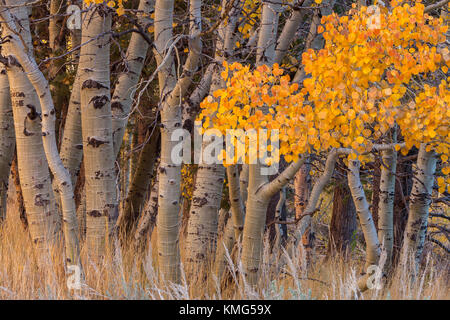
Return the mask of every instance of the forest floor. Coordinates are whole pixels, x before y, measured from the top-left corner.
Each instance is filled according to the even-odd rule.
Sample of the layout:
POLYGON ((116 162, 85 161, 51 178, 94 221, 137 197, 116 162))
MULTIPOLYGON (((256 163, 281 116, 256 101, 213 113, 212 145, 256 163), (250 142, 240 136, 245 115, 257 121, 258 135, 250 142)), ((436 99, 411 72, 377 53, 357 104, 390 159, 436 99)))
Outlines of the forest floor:
POLYGON ((83 252, 83 264, 85 279, 80 290, 68 290, 63 264, 63 249, 58 244, 37 256, 27 232, 16 215, 10 214, 0 229, 0 299, 450 299, 450 262, 432 251, 428 252, 424 258, 420 272, 413 280, 408 272, 397 271, 382 290, 373 289, 359 295, 357 288, 357 282, 364 259, 363 248, 357 245, 347 259, 337 257, 327 258, 320 248, 311 254, 311 259, 307 262, 305 252, 291 253, 289 258, 287 252, 269 252, 268 248, 264 253, 260 283, 255 291, 238 278, 240 267, 231 263, 228 267, 234 271, 234 278, 230 273, 227 281, 219 286, 212 276, 201 277, 212 273, 195 270, 196 280, 183 273, 181 285, 169 285, 159 282, 155 260, 155 250, 150 250, 155 244, 155 236, 151 239, 149 249, 140 254, 133 250, 122 251, 117 243, 108 252, 104 260, 99 265, 89 261, 83 252))

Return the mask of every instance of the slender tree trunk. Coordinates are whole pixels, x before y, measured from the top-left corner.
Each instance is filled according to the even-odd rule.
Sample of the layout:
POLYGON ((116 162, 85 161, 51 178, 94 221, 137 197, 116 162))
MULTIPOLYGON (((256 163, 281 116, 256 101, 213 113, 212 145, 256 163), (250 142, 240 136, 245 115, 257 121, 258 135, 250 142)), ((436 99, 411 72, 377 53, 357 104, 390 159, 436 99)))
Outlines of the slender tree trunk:
POLYGON ((153 230, 156 224, 157 215, 158 211, 158 199, 159 195, 158 191, 159 183, 159 179, 158 168, 156 168, 155 173, 155 177, 148 201, 147 201, 137 227, 134 238, 137 245, 142 245, 143 241, 146 236, 151 236, 153 230))
MULTIPOLYGON (((134 32, 131 37, 123 64, 125 65, 124 69, 119 75, 112 99, 111 105, 113 117, 112 125, 113 133, 114 152, 115 156, 119 153, 133 102, 138 82, 143 68, 149 45, 145 39, 138 33, 134 32)), ((140 0, 138 9, 139 13, 137 14, 139 26, 146 32, 151 22, 148 16, 150 11, 154 6, 154 0, 140 0)))
MULTIPOLYGON (((299 171, 296 175, 294 182, 295 198, 294 202, 295 206, 295 216, 298 220, 303 214, 308 204, 308 200, 311 192, 311 183, 310 170, 311 166, 309 162, 307 162, 301 167, 299 171)), ((302 237, 302 243, 308 253, 307 256, 310 256, 311 250, 313 247, 313 242, 312 221, 311 216, 305 216, 300 222, 300 228, 304 230, 302 237)))
POLYGON ((382 164, 380 160, 377 156, 374 162, 373 180, 372 183, 372 187, 371 211, 375 226, 376 226, 378 233, 378 229, 379 223, 378 224, 379 215, 378 217, 379 212, 380 194, 381 169, 382 164))
MULTIPOLYGON (((203 266, 207 261, 207 257, 215 252, 217 240, 218 222, 218 215, 222 198, 223 183, 225 171, 223 165, 219 164, 209 164, 202 162, 198 166, 193 196, 190 208, 187 230, 186 247, 187 260, 190 264, 190 269, 197 265, 203 266)), ((231 40, 234 32, 234 26, 236 22, 237 10, 231 9, 227 26, 223 23, 220 24, 218 32, 219 34, 216 44, 216 51, 215 56, 216 60, 220 62, 224 61, 226 57, 230 55, 234 48, 234 44, 231 40)), ((223 87, 224 83, 220 76, 220 66, 214 65, 210 71, 212 75, 211 80, 204 78, 203 88, 211 81, 210 90, 211 94, 218 89, 223 87)), ((209 142, 205 141, 202 146, 202 152, 209 142)), ((228 1, 223 1, 223 10, 228 1)), ((198 91, 196 99, 201 94, 198 91)), ((189 125, 189 115, 187 119, 189 125)))
MULTIPOLYGON (((64 167, 58 152, 55 128, 56 117, 55 116, 55 110, 48 83, 35 61, 31 51, 27 52, 23 42, 16 34, 21 30, 12 23, 7 22, 7 29, 11 31, 10 37, 9 48, 10 55, 8 58, 9 61, 15 60, 21 66, 28 77, 29 81, 33 86, 39 98, 39 102, 42 108, 42 138, 45 155, 56 182, 61 198, 66 255, 66 261, 68 265, 73 265, 80 266, 79 253, 79 244, 77 234, 77 228, 76 211, 70 174, 64 167)), ((12 17, 8 10, 1 14, 5 21, 11 21, 12 17)))
POLYGON ((186 246, 187 261, 192 262, 196 265, 208 262, 207 258, 210 254, 214 254, 217 240, 218 214, 220 207, 224 177, 224 170, 222 165, 214 165, 200 164, 197 171, 196 183, 191 204, 187 231, 186 246))
POLYGON ((145 197, 151 183, 154 165, 158 156, 160 133, 156 128, 153 132, 150 128, 148 141, 144 146, 140 153, 136 169, 132 171, 134 172, 132 180, 125 203, 125 209, 119 217, 117 224, 124 235, 129 234, 135 226, 135 224, 139 217, 139 215, 144 204, 145 197))
POLYGON ((28 228, 28 222, 25 209, 23 196, 20 181, 18 169, 17 158, 17 153, 16 151, 11 167, 11 172, 12 180, 14 183, 16 196, 15 200, 16 206, 17 212, 18 210, 18 215, 20 219, 25 230, 29 229, 28 228))
MULTIPOLYGON (((262 241, 266 218, 267 209, 270 199, 276 192, 272 193, 269 197, 261 192, 256 192, 259 188, 268 183, 268 177, 260 174, 262 166, 258 164, 249 164, 249 174, 248 197, 246 204, 246 213, 243 233, 242 262, 244 270, 244 275, 249 284, 253 286, 257 284, 259 273, 260 262, 262 251, 262 241)), ((270 66, 274 63, 275 48, 276 42, 280 5, 281 1, 263 1, 263 6, 261 20, 261 27, 259 34, 257 48, 257 64, 260 65, 266 64, 270 66)), ((280 174, 272 183, 280 179, 280 174)))
POLYGON ((218 241, 214 265, 214 271, 220 285, 221 283, 226 269, 227 264, 228 266, 227 253, 230 258, 232 255, 232 251, 235 241, 235 227, 233 219, 228 219, 224 227, 223 232, 218 241))
POLYGON ((295 2, 289 17, 286 22, 281 33, 277 43, 275 54, 274 62, 281 64, 282 60, 288 51, 290 45, 295 38, 298 29, 300 25, 303 21, 305 17, 311 11, 307 10, 301 8, 304 7, 310 7, 312 2, 311 0, 299 0, 295 2))
POLYGON ((241 236, 243 228, 244 222, 244 213, 239 182, 239 176, 237 166, 233 165, 227 167, 227 176, 229 188, 229 198, 231 206, 232 216, 235 234, 235 239, 238 240, 241 236))
MULTIPOLYGON (((7 70, 10 86, 15 128, 18 168, 25 209, 26 209, 31 239, 38 249, 44 249, 55 237, 60 228, 60 221, 56 207, 48 166, 44 151, 41 126, 41 108, 38 95, 23 69, 15 59, 10 59, 7 70)), ((21 6, 15 6, 11 11, 20 26, 19 32, 27 47, 27 54, 32 54, 33 49, 29 24, 29 7, 21 6)), ((2 52, 5 57, 13 54, 13 45, 9 42, 2 45, 2 52)), ((3 28, 3 35, 7 37, 11 33, 7 28, 3 28)), ((21 4, 16 1, 7 1, 6 5, 21 4)), ((7 15, 10 11, 3 11, 7 15)))
POLYGON ((404 234, 408 217, 408 206, 407 199, 411 191, 413 179, 412 166, 413 161, 410 160, 406 161, 400 154, 397 162, 397 177, 395 187, 394 212, 394 240, 393 263, 395 266, 398 262, 401 254, 401 250, 404 239, 404 234))
POLYGON ((244 215, 243 206, 241 198, 241 192, 239 188, 239 175, 236 165, 231 165, 226 168, 229 191, 229 199, 231 207, 231 218, 221 227, 225 230, 222 231, 219 223, 219 237, 215 260, 215 273, 220 282, 223 276, 227 262, 226 253, 231 257, 234 244, 241 238, 244 222, 244 215))
POLYGON ((6 218, 6 204, 11 164, 14 156, 15 144, 14 124, 12 107, 11 103, 10 90, 8 76, 4 67, 0 65, 0 222, 6 218))
POLYGON ((368 273, 366 273, 368 268, 373 265, 378 265, 380 254, 380 246, 375 226, 370 212, 369 207, 360 178, 360 162, 357 160, 353 160, 349 159, 348 162, 349 171, 348 176, 348 183, 359 219, 366 243, 366 261, 363 274, 365 274, 358 283, 359 288, 363 291, 367 289, 367 277, 368 273))
MULTIPOLYGON (((394 228, 393 224, 395 188, 395 180, 397 160, 397 153, 394 149, 390 149, 382 151, 382 159, 379 196, 378 213, 378 237, 381 244, 383 252, 386 254, 384 269, 386 272, 390 270, 392 262, 392 256, 394 240, 394 228)), ((396 134, 394 131, 393 142, 396 142, 396 134)))
POLYGON ((241 199, 244 209, 246 206, 246 204, 248 196, 248 190, 249 172, 249 168, 248 164, 242 164, 242 169, 239 176, 239 181, 240 187, 241 199))
POLYGON ((50 0, 50 16, 48 32, 49 32, 49 46, 51 50, 51 57, 55 58, 49 66, 48 71, 50 87, 54 101, 56 120, 55 126, 57 142, 60 137, 59 132, 60 124, 64 110, 67 105, 67 98, 70 90, 63 80, 67 75, 65 71, 65 65, 66 61, 65 57, 60 57, 65 51, 65 40, 66 30, 64 22, 64 14, 66 10, 66 0, 50 0))
POLYGON ((257 283, 263 244, 262 241, 264 229, 266 221, 266 213, 270 198, 265 197, 259 193, 254 191, 257 190, 263 185, 267 183, 267 176, 262 176, 260 171, 261 167, 258 165, 249 165, 249 190, 247 202, 245 221, 243 233, 242 263, 244 268, 246 279, 250 284, 255 285, 257 283))
POLYGON ((81 69, 80 79, 81 89, 81 112, 85 178, 86 206, 86 244, 90 255, 96 260, 104 255, 107 236, 107 230, 111 231, 117 216, 116 183, 115 163, 112 134, 112 117, 110 99, 110 37, 109 32, 111 28, 111 10, 105 5, 91 5, 82 18, 82 43, 90 42, 81 47, 79 68, 81 69))
POLYGON ((60 151, 62 161, 65 167, 69 171, 73 185, 76 185, 80 171, 80 167, 83 155, 83 147, 81 119, 81 112, 80 77, 81 69, 76 75, 73 85, 65 123, 60 151))
POLYGON ((401 265, 407 265, 411 256, 413 257, 416 269, 418 268, 425 240, 427 230, 429 211, 431 200, 432 189, 434 181, 434 175, 436 167, 437 159, 436 153, 432 151, 426 152, 426 144, 421 144, 416 165, 414 169, 414 176, 413 185, 410 197, 409 208, 409 215, 406 227, 404 240, 401 257, 401 265))
POLYGON ((158 227, 158 262, 161 279, 177 283, 180 279, 179 224, 181 169, 181 165, 174 163, 171 155, 173 149, 178 142, 171 139, 173 132, 182 125, 181 106, 181 100, 190 84, 192 75, 197 67, 201 49, 201 41, 200 37, 201 27, 201 1, 193 0, 190 4, 190 31, 191 35, 190 44, 191 48, 181 76, 177 82, 175 76, 173 55, 171 49, 173 47, 172 36, 173 10, 174 0, 157 0, 155 6, 155 56, 160 70, 158 74, 159 78, 161 101, 161 159, 159 171, 159 191, 157 229, 158 227))

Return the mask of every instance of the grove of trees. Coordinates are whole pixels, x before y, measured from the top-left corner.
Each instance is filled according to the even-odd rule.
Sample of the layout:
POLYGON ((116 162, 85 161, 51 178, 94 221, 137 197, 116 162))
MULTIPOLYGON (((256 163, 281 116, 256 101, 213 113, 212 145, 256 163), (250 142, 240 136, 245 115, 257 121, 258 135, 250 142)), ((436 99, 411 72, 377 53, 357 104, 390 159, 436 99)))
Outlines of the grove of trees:
POLYGON ((65 250, 60 262, 68 277, 75 266, 82 272, 87 265, 100 264, 110 249, 119 248, 141 254, 152 250, 159 280, 172 283, 207 281, 205 287, 226 286, 233 277, 250 288, 258 288, 265 251, 282 252, 285 257, 304 259, 309 264, 317 263, 317 256, 351 258, 355 241, 361 244, 365 252, 358 281, 360 293, 372 288, 368 280, 375 267, 387 284, 398 269, 406 270, 412 281, 421 268, 425 246, 447 262, 449 250, 450 120, 448 0, 375 1, 325 0, 110 0, 0 0, 0 225, 19 216, 38 257, 58 242, 65 250), (329 214, 323 249, 318 247, 319 225, 316 216, 329 214), (229 149, 229 141, 241 154, 229 149), (184 161, 177 161, 174 150, 184 161), (329 198, 330 208, 322 205, 329 198))

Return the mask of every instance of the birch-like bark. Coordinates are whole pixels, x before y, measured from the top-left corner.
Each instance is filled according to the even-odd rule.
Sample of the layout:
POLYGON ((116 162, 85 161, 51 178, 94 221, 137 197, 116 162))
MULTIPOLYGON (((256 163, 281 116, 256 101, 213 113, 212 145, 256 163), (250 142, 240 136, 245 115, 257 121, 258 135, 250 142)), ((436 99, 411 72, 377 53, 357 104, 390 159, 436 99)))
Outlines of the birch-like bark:
POLYGON ((112 136, 112 117, 110 99, 110 47, 111 9, 104 4, 90 6, 82 18, 82 43, 87 43, 81 48, 79 66, 80 70, 82 135, 85 171, 86 213, 86 243, 90 256, 97 260, 104 255, 107 236, 107 230, 111 231, 117 215, 115 160, 112 136))
POLYGON ((431 201, 432 189, 434 181, 434 175, 436 168, 437 156, 434 151, 426 152, 426 144, 421 144, 417 158, 417 162, 414 171, 414 175, 413 184, 410 196, 409 207, 409 214, 405 232, 401 256, 400 263, 407 266, 412 257, 416 268, 418 268, 425 240, 427 230, 429 211, 431 201))
POLYGON ((192 75, 197 67, 201 50, 201 1, 197 0, 190 2, 190 51, 180 78, 176 81, 173 61, 172 46, 173 48, 172 31, 174 0, 157 0, 155 6, 155 55, 159 70, 158 74, 161 99, 160 105, 161 111, 161 159, 159 171, 159 190, 157 226, 158 260, 161 279, 177 283, 180 279, 180 259, 178 234, 179 228, 180 191, 181 175, 181 166, 174 163, 171 156, 173 148, 178 142, 172 140, 172 133, 182 125, 181 106, 181 100, 190 84, 192 75))
POLYGON ((249 165, 249 166, 249 178, 248 195, 245 220, 242 241, 242 254, 241 259, 247 282, 251 285, 256 285, 258 280, 260 263, 262 252, 262 246, 263 234, 266 221, 266 217, 267 207, 270 200, 270 196, 265 196, 260 192, 256 192, 267 183, 267 176, 261 176, 261 166, 253 164, 249 165))
MULTIPOLYGON (((203 267, 207 262, 207 257, 214 254, 216 249, 218 226, 218 215, 222 196, 224 176, 225 172, 223 165, 219 164, 209 164, 201 161, 197 169, 195 185, 191 203, 187 228, 186 247, 186 259, 189 271, 203 267)), ((219 35, 216 44, 216 48, 215 57, 218 62, 224 61, 227 52, 232 52, 234 45, 231 41, 226 40, 233 35, 230 31, 227 35, 227 29, 231 30, 236 21, 235 16, 238 12, 231 8, 228 29, 222 22, 219 26, 218 31, 219 35)), ((225 85, 219 74, 221 66, 215 65, 212 71, 212 82, 210 88, 210 94, 225 85)), ((204 140, 202 144, 202 152, 209 142, 204 140)), ((223 8, 227 7, 227 2, 223 1, 223 8)))
POLYGON ((187 130, 192 133, 193 132, 194 124, 196 118, 200 110, 200 103, 206 96, 210 90, 211 85, 212 81, 212 76, 214 72, 215 68, 214 64, 210 64, 206 69, 204 74, 200 82, 194 90, 190 96, 184 103, 183 107, 182 118, 183 128, 187 130))
MULTIPOLYGON (((302 221, 306 219, 310 221, 312 214, 316 211, 318 203, 320 196, 324 189, 330 181, 332 177, 336 163, 340 154, 347 154, 352 151, 348 149, 338 148, 340 149, 332 149, 328 155, 325 165, 324 171, 318 180, 315 182, 310 194, 306 207, 302 215, 303 216, 302 221)), ((296 247, 305 232, 306 228, 308 227, 309 223, 303 223, 298 226, 295 233, 294 238, 295 245, 296 247)), ((300 217, 296 217, 297 219, 300 217)))
POLYGON ((221 237, 219 238, 217 246, 216 254, 214 262, 214 271, 217 278, 219 285, 221 282, 223 277, 228 263, 227 256, 227 252, 230 257, 232 256, 232 251, 235 241, 235 227, 233 219, 228 219, 221 237))
MULTIPOLYGON (((378 237, 382 246, 382 250, 386 253, 386 258, 384 266, 384 271, 389 271, 391 267, 394 238, 394 228, 393 223, 395 188, 395 180, 397 160, 397 152, 393 149, 388 149, 383 151, 382 152, 382 159, 381 170, 380 185, 378 209, 378 237)), ((393 138, 395 143, 396 137, 396 133, 394 132, 393 138)))
MULTIPOLYGON (((115 156, 119 153, 133 102, 138 82, 143 68, 149 45, 139 33, 133 32, 128 46, 124 61, 123 62, 125 66, 123 71, 119 74, 116 86, 112 97, 111 106, 113 117, 112 123, 113 133, 114 152, 115 156)), ((139 25, 146 31, 151 23, 149 16, 149 12, 153 9, 155 0, 140 0, 137 15, 139 25)))
MULTIPOLYGON (((77 233, 77 225, 76 212, 73 189, 69 172, 64 167, 58 152, 55 130, 55 110, 48 83, 38 66, 31 53, 27 52, 23 42, 18 35, 19 29, 11 22, 7 22, 6 28, 12 32, 9 34, 10 42, 8 60, 20 64, 37 93, 42 110, 42 138, 45 155, 49 166, 52 173, 61 196, 61 200, 63 220, 63 225, 66 253, 66 261, 68 265, 80 265, 79 256, 79 245, 77 233)), ((11 21, 12 17, 8 10, 0 14, 5 21, 11 21)))
POLYGON ((239 185, 239 174, 236 165, 231 165, 226 168, 229 191, 229 198, 231 206, 231 218, 226 223, 222 235, 218 241, 214 267, 216 275, 220 284, 227 262, 226 255, 227 251, 230 256, 235 242, 240 240, 242 234, 244 222, 244 212, 239 185))
POLYGON ((229 189, 229 198, 231 206, 232 218, 234 226, 235 234, 235 238, 238 242, 242 233, 244 222, 244 213, 243 206, 241 198, 241 193, 239 183, 239 174, 236 165, 232 165, 227 167, 227 177, 229 189))
POLYGON ((6 218, 6 204, 10 172, 11 165, 14 157, 15 143, 14 124, 8 76, 6 70, 3 65, 0 65, 0 222, 6 218))
POLYGON ((62 161, 65 167, 70 173, 73 186, 75 187, 80 170, 83 153, 83 146, 81 120, 81 109, 80 76, 81 70, 76 74, 72 89, 62 139, 60 153, 62 161))
POLYGON ((312 1, 309 0, 305 1, 299 0, 301 1, 296 1, 288 19, 285 24, 277 42, 275 52, 274 63, 280 64, 285 56, 292 42, 295 38, 296 33, 308 10, 300 8, 300 3, 302 3, 301 6, 308 7, 311 5, 312 1))
MULTIPOLYGON (((44 151, 41 127, 41 108, 38 96, 26 73, 15 59, 11 58, 7 62, 7 73, 9 79, 16 140, 18 170, 31 239, 38 249, 45 249, 50 242, 52 242, 60 228, 60 221, 57 211, 47 162, 44 151)), ((32 54, 33 50, 29 22, 29 7, 23 6, 17 6, 25 3, 25 1, 12 1, 6 1, 6 5, 15 5, 12 9, 2 11, 2 16, 7 15, 9 19, 1 19, 11 25, 17 22, 17 27, 26 47, 25 54, 32 54), (10 15, 14 16, 13 20, 10 15)), ((11 42, 7 42, 2 45, 2 53, 5 58, 14 53, 14 47, 11 42)), ((3 23, 3 36, 17 36, 3 23)))
POLYGON ((281 0, 272 0, 270 1, 263 1, 263 5, 261 19, 261 28, 259 34, 257 46, 257 64, 261 65, 263 64, 272 65, 275 61, 275 49, 277 41, 277 32, 279 17, 280 8, 281 0))
MULTIPOLYGON (((262 251, 262 240, 266 219, 267 207, 271 197, 283 186, 276 186, 277 180, 281 175, 268 185, 268 176, 261 174, 262 165, 258 164, 248 164, 249 175, 248 196, 246 204, 246 213, 242 241, 242 261, 244 272, 246 279, 250 285, 256 285, 258 280, 260 262, 262 251), (264 185, 267 188, 260 190, 264 185), (271 188, 274 190, 267 190, 271 188)), ((269 66, 273 64, 275 51, 279 14, 281 1, 264 1, 262 5, 261 25, 259 33, 257 48, 257 64, 261 65, 265 64, 269 66)))
MULTIPOLYGON (((367 271, 368 268, 373 265, 377 265, 381 254, 380 246, 376 230, 365 194, 360 178, 360 164, 359 160, 354 160, 348 159, 348 166, 349 170, 348 177, 348 183, 359 219, 366 243, 366 261, 364 271, 367 271)), ((358 283, 360 290, 363 290, 367 289, 367 280, 365 276, 358 283)))
MULTIPOLYGON (((295 215, 296 219, 300 219, 306 209, 311 191, 310 163, 305 163, 296 174, 294 182, 295 198, 294 205, 295 203, 295 215)), ((302 235, 302 241, 303 245, 309 249, 313 245, 310 243, 311 237, 310 238, 312 222, 311 216, 305 216, 300 222, 300 229, 305 231, 302 235)))
POLYGON ((156 128, 153 132, 149 132, 148 142, 144 146, 139 155, 137 167, 133 172, 134 172, 133 176, 125 202, 125 207, 118 220, 117 223, 121 231, 125 235, 132 231, 138 218, 144 204, 145 196, 152 180, 153 168, 158 155, 160 132, 156 128))
POLYGON ((248 194, 248 188, 249 172, 249 168, 248 164, 243 164, 242 167, 239 178, 240 189, 242 204, 245 209, 246 205, 248 194))
POLYGON ((311 183, 310 170, 311 166, 310 163, 305 163, 296 174, 294 182, 295 198, 294 197, 295 211, 295 215, 296 219, 303 215, 308 203, 309 196, 311 192, 311 183))
POLYGON ((137 228, 134 237, 136 244, 142 244, 144 240, 147 235, 151 236, 153 229, 156 224, 157 215, 158 211, 158 201, 159 195, 158 191, 159 185, 159 171, 157 167, 156 169, 155 180, 151 189, 149 199, 146 203, 142 214, 139 220, 137 228))

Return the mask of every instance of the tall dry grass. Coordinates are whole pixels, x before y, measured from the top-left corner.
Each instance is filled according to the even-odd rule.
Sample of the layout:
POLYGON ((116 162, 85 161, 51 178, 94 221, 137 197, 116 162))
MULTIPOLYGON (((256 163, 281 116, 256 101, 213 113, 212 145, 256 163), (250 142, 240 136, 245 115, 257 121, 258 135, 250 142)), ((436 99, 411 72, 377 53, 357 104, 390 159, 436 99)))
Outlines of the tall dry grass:
POLYGON ((357 291, 357 281, 363 260, 361 248, 355 251, 352 258, 345 260, 336 256, 327 259, 318 252, 312 255, 312 259, 308 262, 303 258, 307 255, 301 250, 290 254, 282 250, 269 251, 267 245, 263 257, 260 283, 255 290, 239 277, 242 267, 228 256, 230 273, 221 285, 208 270, 195 270, 196 278, 189 278, 183 273, 182 285, 172 285, 159 280, 154 251, 155 239, 150 241, 148 250, 141 253, 131 249, 122 251, 117 243, 111 243, 105 258, 100 264, 93 263, 83 250, 82 257, 85 279, 81 290, 68 291, 62 262, 64 258, 61 243, 57 243, 47 251, 36 254, 28 235, 13 212, 9 212, 8 218, 0 228, 0 299, 309 299, 449 299, 449 263, 436 258, 432 253, 429 254, 423 267, 413 281, 409 273, 400 271, 395 274, 383 290, 370 290, 362 294, 357 291))

